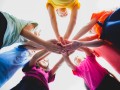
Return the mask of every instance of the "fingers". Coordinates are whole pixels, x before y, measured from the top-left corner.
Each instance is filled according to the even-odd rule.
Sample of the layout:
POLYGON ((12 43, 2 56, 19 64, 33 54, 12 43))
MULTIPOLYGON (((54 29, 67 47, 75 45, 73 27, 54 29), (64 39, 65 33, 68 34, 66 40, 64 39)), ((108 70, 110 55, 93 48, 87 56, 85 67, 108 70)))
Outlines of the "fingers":
POLYGON ((66 44, 63 38, 61 37, 59 37, 59 42, 63 45, 65 45, 66 44))
POLYGON ((71 43, 70 45, 71 42, 66 39, 64 39, 61 37, 59 37, 59 40, 60 42, 56 44, 64 48, 61 49, 64 49, 60 52, 64 54, 67 53, 65 52, 70 53, 74 51, 71 51, 71 43), (65 46, 68 45, 67 47, 65 46))
POLYGON ((59 41, 55 40, 48 40, 50 41, 49 46, 48 48, 50 49, 48 50, 59 54, 66 54, 67 52, 68 55, 72 54, 75 50, 79 48, 79 42, 77 41, 71 41, 73 42, 66 40, 65 40, 61 37, 60 36, 59 41))
POLYGON ((63 41, 67 44, 72 43, 66 39, 63 41))

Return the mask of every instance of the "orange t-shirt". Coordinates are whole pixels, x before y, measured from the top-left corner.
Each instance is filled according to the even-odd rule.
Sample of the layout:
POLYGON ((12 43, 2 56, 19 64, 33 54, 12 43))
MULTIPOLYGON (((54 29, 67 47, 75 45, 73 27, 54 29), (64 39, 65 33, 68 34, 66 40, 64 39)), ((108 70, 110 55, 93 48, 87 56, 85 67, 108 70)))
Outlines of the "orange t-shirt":
MULTIPOLYGON (((98 18, 98 23, 99 21, 102 25, 103 24, 107 17, 113 13, 113 11, 102 11, 98 13, 93 13, 91 19, 96 18, 98 18)), ((99 39, 102 32, 102 28, 97 22, 93 27, 95 31, 98 35, 98 37, 99 39)))

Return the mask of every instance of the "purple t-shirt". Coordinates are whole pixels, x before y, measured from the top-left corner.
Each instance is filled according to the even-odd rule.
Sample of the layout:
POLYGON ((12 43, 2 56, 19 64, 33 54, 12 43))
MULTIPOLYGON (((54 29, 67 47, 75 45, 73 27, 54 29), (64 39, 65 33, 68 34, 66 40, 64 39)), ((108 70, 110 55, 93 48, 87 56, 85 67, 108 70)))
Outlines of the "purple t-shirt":
POLYGON ((26 77, 30 77, 28 76, 33 77, 37 79, 41 82, 49 89, 48 83, 54 81, 55 77, 55 75, 53 75, 52 76, 51 71, 44 72, 46 71, 42 70, 42 68, 37 68, 36 66, 30 67, 29 66, 28 62, 22 70, 25 74, 24 79, 26 77))
POLYGON ((94 55, 90 55, 92 56, 87 56, 85 60, 81 62, 79 66, 75 68, 77 69, 73 71, 73 74, 79 76, 77 77, 82 77, 87 85, 90 89, 91 90, 95 90, 99 85, 105 76, 106 75, 108 74, 107 70, 98 64, 96 60, 94 55))

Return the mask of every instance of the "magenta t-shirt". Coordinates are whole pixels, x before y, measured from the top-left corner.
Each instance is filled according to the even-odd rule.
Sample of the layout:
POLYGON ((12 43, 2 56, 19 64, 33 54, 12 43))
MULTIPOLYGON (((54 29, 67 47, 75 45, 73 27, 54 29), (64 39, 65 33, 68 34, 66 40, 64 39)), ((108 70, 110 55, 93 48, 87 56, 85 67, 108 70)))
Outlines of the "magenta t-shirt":
POLYGON ((39 82, 42 82, 46 87, 47 88, 48 88, 48 90, 49 90, 49 86, 48 85, 48 83, 54 81, 55 77, 55 75, 53 75, 52 76, 51 71, 44 72, 46 71, 42 70, 42 68, 38 68, 35 66, 29 67, 29 61, 24 67, 22 70, 25 74, 26 75, 23 77, 27 77, 31 76, 39 80, 39 82))
POLYGON ((105 76, 107 74, 108 74, 107 70, 105 69, 101 66, 100 66, 96 60, 94 55, 90 55, 92 56, 87 56, 85 60, 81 62, 79 66, 75 68, 77 69, 73 71, 73 74, 83 78, 85 82, 90 89, 91 90, 95 90, 99 85, 105 76))

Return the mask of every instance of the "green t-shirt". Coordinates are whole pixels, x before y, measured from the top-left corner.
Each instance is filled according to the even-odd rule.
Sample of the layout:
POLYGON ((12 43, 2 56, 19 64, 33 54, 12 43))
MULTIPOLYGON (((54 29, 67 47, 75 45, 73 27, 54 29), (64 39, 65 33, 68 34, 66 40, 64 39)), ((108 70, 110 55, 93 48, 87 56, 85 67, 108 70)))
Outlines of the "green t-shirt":
POLYGON ((5 12, 1 12, 5 17, 7 21, 7 26, 5 34, 4 33, 3 43, 2 47, 8 46, 14 44, 12 43, 17 43, 22 42, 20 43, 24 42, 23 43, 27 41, 28 40, 24 37, 20 35, 21 32, 23 28, 27 25, 31 23, 35 24, 36 28, 38 25, 36 22, 21 20, 23 19, 19 19, 5 12))

